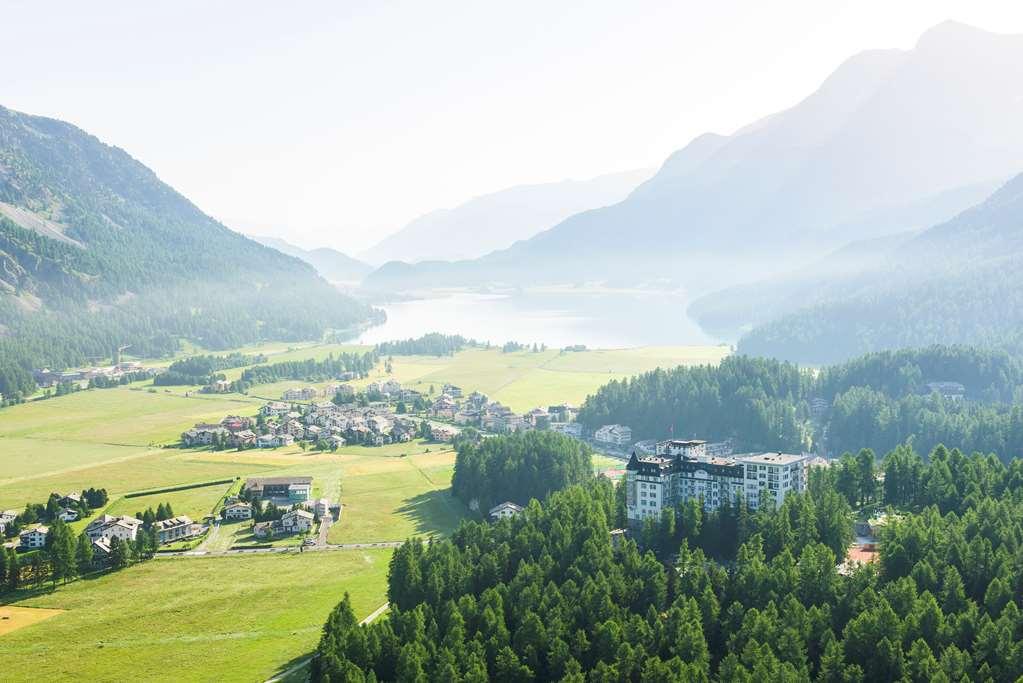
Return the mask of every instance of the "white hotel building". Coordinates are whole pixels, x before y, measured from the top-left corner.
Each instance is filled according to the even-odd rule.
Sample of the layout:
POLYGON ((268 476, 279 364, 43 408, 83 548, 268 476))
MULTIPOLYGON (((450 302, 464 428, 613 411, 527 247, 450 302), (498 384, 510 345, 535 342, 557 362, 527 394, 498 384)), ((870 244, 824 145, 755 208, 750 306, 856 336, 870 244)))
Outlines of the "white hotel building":
POLYGON ((754 510, 767 505, 779 507, 788 492, 806 490, 808 456, 775 453, 745 454, 722 458, 707 456, 705 441, 670 440, 658 443, 655 455, 638 458, 634 452, 627 466, 625 478, 627 513, 630 524, 638 525, 648 518, 659 518, 662 508, 672 507, 694 498, 702 499, 705 511, 714 511, 726 500, 734 503, 740 496, 744 498, 748 507, 754 510))

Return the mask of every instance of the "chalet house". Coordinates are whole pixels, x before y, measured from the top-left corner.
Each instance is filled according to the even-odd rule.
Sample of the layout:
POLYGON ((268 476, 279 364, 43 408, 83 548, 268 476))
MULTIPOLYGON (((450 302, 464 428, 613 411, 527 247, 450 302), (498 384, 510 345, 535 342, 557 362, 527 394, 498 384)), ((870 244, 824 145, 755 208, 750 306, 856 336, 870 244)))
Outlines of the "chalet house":
POLYGON ((18 514, 17 510, 7 510, 0 512, 0 536, 4 533, 9 525, 12 525, 18 514))
POLYGON ((421 392, 411 389, 403 389, 399 395, 399 400, 408 403, 413 403, 424 397, 421 392))
POLYGON ((430 414, 435 417, 449 419, 453 419, 458 407, 452 398, 448 395, 444 394, 433 402, 430 409, 430 414))
POLYGON ((79 516, 78 510, 74 508, 64 507, 58 512, 57 517, 65 522, 69 522, 77 520, 79 516))
POLYGON ((569 422, 575 419, 577 411, 574 407, 568 404, 561 404, 557 405, 548 406, 547 412, 550 416, 551 422, 569 422))
POLYGON ((182 444, 187 447, 212 444, 217 437, 226 438, 229 434, 228 430, 220 426, 197 425, 197 426, 182 433, 181 438, 182 444))
POLYGON ((401 384, 397 381, 393 379, 390 379, 383 383, 382 382, 381 392, 391 397, 395 397, 399 396, 402 390, 401 384))
POLYGON ((291 434, 285 433, 264 435, 257 438, 256 443, 257 447, 262 448, 275 448, 293 445, 295 440, 291 434))
POLYGON ((96 518, 86 527, 85 532, 89 538, 95 540, 101 538, 109 540, 116 537, 123 541, 128 540, 135 540, 139 529, 143 524, 142 520, 127 516, 113 516, 104 514, 96 518))
POLYGON ((455 385, 451 384, 445 384, 442 393, 448 395, 453 398, 460 398, 463 396, 463 392, 461 388, 455 385))
POLYGON ((314 522, 314 515, 307 510, 297 509, 288 512, 283 515, 280 521, 284 533, 304 533, 310 531, 314 522))
POLYGON ((36 526, 36 527, 22 531, 19 535, 19 548, 26 550, 39 549, 44 547, 49 530, 47 526, 41 525, 36 526))
POLYGON ((286 414, 291 411, 291 406, 286 403, 272 401, 260 407, 260 413, 265 417, 275 417, 286 414))
POLYGON ((431 433, 434 440, 440 442, 452 442, 459 432, 455 428, 444 425, 431 425, 431 433))
POLYGON ((322 519, 330 513, 330 506, 328 498, 320 498, 314 503, 313 508, 314 514, 322 519))
POLYGON ((472 409, 481 410, 488 404, 488 397, 485 395, 477 391, 473 391, 467 398, 467 403, 472 409))
POLYGON ((250 418, 246 417, 232 415, 224 418, 221 422, 220 425, 229 431, 234 432, 242 431, 251 429, 253 422, 250 418))
POLYGON ((290 389, 285 391, 282 396, 282 400, 287 401, 294 401, 298 400, 307 401, 313 400, 319 396, 319 391, 312 387, 306 387, 299 389, 290 389))
POLYGON ((314 442, 318 441, 322 435, 322 431, 321 427, 314 425, 306 426, 304 435, 306 440, 314 442))
POLYGON ((226 393, 230 392, 231 384, 230 382, 224 379, 219 379, 201 388, 203 393, 226 393))
POLYGON ((156 531, 159 543, 168 543, 188 537, 193 534, 193 522, 188 516, 182 515, 168 519, 155 522, 153 526, 156 531))
POLYGON ((244 520, 252 518, 252 507, 250 503, 240 502, 234 502, 224 506, 223 511, 225 520, 244 520))
POLYGON ((510 501, 506 501, 497 505, 490 509, 488 515, 492 521, 513 517, 523 512, 524 508, 516 503, 510 501))
POLYGON ((312 476, 294 476, 290 477, 259 477, 246 479, 244 490, 257 497, 265 499, 285 500, 291 503, 306 501, 310 498, 312 480, 312 476))
POLYGON ((531 427, 538 430, 547 429, 550 425, 551 420, 549 412, 539 408, 535 408, 527 413, 524 417, 524 421, 531 427))
POLYGON ((614 424, 615 425, 604 425, 595 432, 594 438, 596 442, 619 447, 626 447, 632 442, 632 429, 626 426, 614 424))
POLYGON ((302 438, 305 434, 306 429, 302 423, 296 419, 291 419, 285 426, 285 431, 293 437, 298 438, 302 438))
POLYGON ((472 425, 479 424, 480 418, 480 413, 478 410, 468 409, 462 409, 455 413, 453 417, 454 422, 459 425, 472 425))
POLYGON ((355 390, 351 385, 347 384, 338 384, 336 391, 330 396, 341 396, 342 399, 347 399, 354 398, 355 394, 355 390))
POLYGON ((111 548, 109 540, 105 538, 100 538, 92 541, 93 557, 93 562, 99 564, 105 564, 109 558, 111 552, 111 548))
POLYGON ((79 507, 82 501, 82 497, 80 493, 71 492, 61 497, 57 502, 62 506, 75 508, 79 507))
POLYGON ((252 531, 254 536, 258 538, 264 538, 268 537, 274 533, 274 527, 278 520, 273 521, 259 522, 253 524, 252 531))
POLYGON ((346 440, 342 436, 336 435, 331 435, 325 440, 329 447, 334 448, 340 448, 346 445, 346 440))
POLYGON ((577 422, 554 422, 550 424, 552 430, 577 438, 582 437, 582 425, 577 422))
POLYGON ((256 445, 257 437, 255 433, 250 430, 246 429, 231 434, 229 441, 230 445, 234 447, 250 447, 256 445))

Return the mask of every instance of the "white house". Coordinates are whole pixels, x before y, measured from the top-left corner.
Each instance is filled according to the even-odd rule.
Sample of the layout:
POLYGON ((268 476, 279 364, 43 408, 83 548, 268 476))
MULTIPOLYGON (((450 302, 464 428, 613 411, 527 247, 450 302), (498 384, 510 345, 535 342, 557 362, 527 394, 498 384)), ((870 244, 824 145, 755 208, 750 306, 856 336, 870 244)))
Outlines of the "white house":
POLYGON ((102 538, 109 540, 116 537, 123 541, 136 539, 138 530, 143 524, 142 520, 127 516, 113 516, 104 514, 92 521, 86 528, 85 533, 90 539, 95 540, 102 538))
POLYGON ((65 522, 69 522, 77 520, 79 516, 79 514, 77 510, 68 507, 64 507, 66 508, 61 509, 57 516, 60 519, 65 522))
POLYGON ((271 401, 264 405, 260 409, 260 413, 266 417, 274 417, 286 414, 291 410, 290 404, 275 401, 271 401))
POLYGON ((330 511, 329 499, 325 498, 321 498, 314 502, 313 509, 314 514, 322 519, 326 517, 330 511))
POLYGON ((249 503, 241 502, 236 502, 223 507, 224 518, 228 520, 244 520, 251 519, 252 515, 252 507, 249 503))
POLYGON ((621 447, 628 446, 632 440, 632 431, 630 427, 614 424, 612 425, 605 425, 596 430, 594 437, 596 442, 621 447))
POLYGON ((521 513, 525 509, 521 506, 511 501, 507 501, 497 505, 490 509, 489 516, 492 520, 496 521, 502 519, 513 517, 521 513))
POLYGON ((40 525, 30 529, 23 531, 19 534, 19 546, 24 549, 36 549, 43 548, 45 544, 49 529, 46 526, 40 525))
POLYGON ((156 531, 159 543, 169 543, 192 535, 193 522, 188 516, 183 515, 155 522, 153 525, 156 531))
POLYGON ((297 509, 285 513, 281 519, 281 524, 282 528, 285 533, 304 533, 309 531, 312 527, 314 519, 314 515, 307 510, 297 509))

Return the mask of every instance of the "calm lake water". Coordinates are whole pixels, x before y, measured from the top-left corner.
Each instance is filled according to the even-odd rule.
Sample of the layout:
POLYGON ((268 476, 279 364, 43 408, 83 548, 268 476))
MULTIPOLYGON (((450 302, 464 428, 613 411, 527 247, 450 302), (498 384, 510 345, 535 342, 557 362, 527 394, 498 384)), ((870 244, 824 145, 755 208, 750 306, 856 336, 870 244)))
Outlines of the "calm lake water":
POLYGON ((685 313, 687 301, 683 296, 672 293, 601 291, 582 292, 558 290, 503 294, 478 294, 460 293, 378 306, 386 311, 388 318, 385 324, 368 329, 357 340, 367 345, 395 339, 414 338, 430 332, 455 334, 499 345, 509 341, 544 344, 556 348, 582 343, 591 348, 617 348, 659 345, 713 344, 720 341, 707 335, 685 313))

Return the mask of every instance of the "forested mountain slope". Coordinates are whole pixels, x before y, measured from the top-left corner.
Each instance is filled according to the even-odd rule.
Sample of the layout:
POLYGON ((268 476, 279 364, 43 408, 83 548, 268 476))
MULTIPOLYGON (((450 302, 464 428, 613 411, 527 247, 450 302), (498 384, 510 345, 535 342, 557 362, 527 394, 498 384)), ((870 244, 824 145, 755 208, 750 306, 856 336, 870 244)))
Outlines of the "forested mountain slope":
POLYGON ((133 353, 150 355, 173 352, 183 337, 214 349, 266 338, 297 339, 319 336, 325 329, 355 326, 374 312, 337 292, 304 263, 267 248, 232 231, 206 215, 131 156, 66 123, 0 108, 0 391, 8 397, 32 389, 27 370, 44 365, 61 367, 107 357, 117 345, 131 344, 133 353))
MULTIPOLYGON (((1020 349, 1023 313, 1023 178, 1020 174, 986 201, 950 220, 900 244, 874 267, 844 279, 837 275, 831 285, 833 291, 845 292, 756 327, 739 341, 741 352, 809 362, 830 362, 872 350, 939 343, 991 344, 1020 349)), ((796 300, 815 296, 811 291, 790 295, 796 300)))
POLYGON ((1023 36, 995 34, 949 22, 927 31, 912 50, 868 51, 848 59, 816 91, 796 105, 727 136, 702 136, 670 158, 655 176, 617 205, 578 214, 529 240, 474 261, 381 269, 370 277, 375 285, 399 287, 420 284, 610 280, 627 278, 636 283, 667 279, 706 290, 784 271, 850 242, 930 226, 981 200, 994 184, 1018 172, 1023 153, 1023 102, 1017 85, 1023 81, 1023 36))

